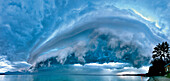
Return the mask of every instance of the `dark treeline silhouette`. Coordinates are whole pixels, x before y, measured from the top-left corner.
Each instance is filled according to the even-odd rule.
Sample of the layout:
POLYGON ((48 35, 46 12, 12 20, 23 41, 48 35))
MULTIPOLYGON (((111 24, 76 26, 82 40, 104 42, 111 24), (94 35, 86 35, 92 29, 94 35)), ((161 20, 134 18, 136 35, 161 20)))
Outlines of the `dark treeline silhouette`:
POLYGON ((152 51, 153 55, 152 56, 153 60, 151 62, 152 65, 149 69, 148 73, 145 75, 150 76, 164 76, 166 74, 165 69, 165 65, 169 63, 170 63, 170 53, 168 52, 170 52, 169 48, 170 48, 168 43, 166 42, 162 42, 162 44, 158 43, 159 44, 155 46, 157 47, 155 47, 153 53, 152 51))

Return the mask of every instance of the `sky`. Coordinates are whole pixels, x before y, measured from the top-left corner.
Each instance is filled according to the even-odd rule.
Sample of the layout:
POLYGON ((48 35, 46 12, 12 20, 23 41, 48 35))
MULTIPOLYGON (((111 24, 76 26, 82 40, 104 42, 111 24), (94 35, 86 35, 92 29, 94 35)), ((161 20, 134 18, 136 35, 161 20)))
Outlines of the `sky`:
POLYGON ((17 70, 30 67, 39 68, 41 64, 43 66, 62 64, 78 64, 99 63, 101 64, 110 62, 114 62, 129 63, 133 67, 138 68, 144 66, 148 66, 151 59, 152 52, 153 48, 156 44, 161 42, 166 41, 170 42, 170 26, 169 22, 170 18, 170 2, 167 0, 100 0, 102 1, 94 0, 52 0, 48 1, 44 0, 7 0, 1 0, 0 3, 0 65, 0 72, 5 72, 9 70, 17 70))

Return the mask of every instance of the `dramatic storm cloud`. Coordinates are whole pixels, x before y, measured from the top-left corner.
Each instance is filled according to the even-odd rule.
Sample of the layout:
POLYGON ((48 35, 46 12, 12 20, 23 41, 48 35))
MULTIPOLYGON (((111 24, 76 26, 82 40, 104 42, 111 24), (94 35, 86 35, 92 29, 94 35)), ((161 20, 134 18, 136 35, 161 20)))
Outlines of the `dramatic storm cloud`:
POLYGON ((135 67, 140 67, 144 65, 148 65, 149 61, 151 57, 153 46, 160 42, 165 41, 170 42, 170 26, 169 22, 170 18, 170 2, 167 0, 154 0, 150 1, 146 0, 131 0, 127 1, 123 0, 108 0, 104 1, 92 0, 52 0, 48 1, 44 0, 39 0, 33 1, 28 0, 24 1, 20 0, 13 0, 5 1, 7 0, 2 0, 0 4, 0 63, 3 64, 2 69, 15 68, 26 67, 28 65, 22 66, 19 65, 23 63, 27 64, 26 62, 30 63, 32 66, 37 67, 53 65, 60 64, 73 64, 78 63, 82 64, 91 63, 122 62, 129 63, 135 67))

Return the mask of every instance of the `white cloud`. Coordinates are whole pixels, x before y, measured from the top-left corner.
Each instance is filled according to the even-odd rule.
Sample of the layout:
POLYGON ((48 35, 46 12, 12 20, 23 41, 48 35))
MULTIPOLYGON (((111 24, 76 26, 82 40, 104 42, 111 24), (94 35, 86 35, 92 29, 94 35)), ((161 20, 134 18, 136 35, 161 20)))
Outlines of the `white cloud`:
POLYGON ((0 73, 2 73, 12 70, 10 69, 14 69, 15 68, 11 66, 13 65, 9 62, 11 61, 6 60, 6 56, 0 56, 0 73))

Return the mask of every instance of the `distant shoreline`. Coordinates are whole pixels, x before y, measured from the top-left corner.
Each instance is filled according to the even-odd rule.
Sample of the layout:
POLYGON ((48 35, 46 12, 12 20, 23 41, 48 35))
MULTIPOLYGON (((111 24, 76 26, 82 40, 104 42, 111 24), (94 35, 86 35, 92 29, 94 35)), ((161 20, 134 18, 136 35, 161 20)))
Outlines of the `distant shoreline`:
MULTIPOLYGON (((85 76, 146 76, 146 74, 118 74, 116 75, 116 74, 65 74, 63 73, 63 75, 82 75, 82 76, 85 75, 85 76)), ((0 73, 0 75, 36 75, 36 73, 13 73, 13 72, 9 72, 9 73, 0 73)), ((56 73, 56 74, 62 74, 62 73, 56 73)), ((43 75, 43 74, 37 74, 37 75, 43 75)), ((44 74, 44 75, 46 75, 44 74)))

